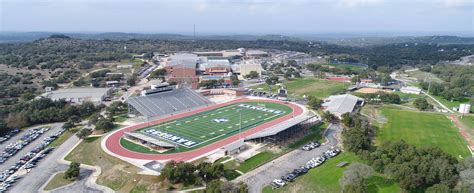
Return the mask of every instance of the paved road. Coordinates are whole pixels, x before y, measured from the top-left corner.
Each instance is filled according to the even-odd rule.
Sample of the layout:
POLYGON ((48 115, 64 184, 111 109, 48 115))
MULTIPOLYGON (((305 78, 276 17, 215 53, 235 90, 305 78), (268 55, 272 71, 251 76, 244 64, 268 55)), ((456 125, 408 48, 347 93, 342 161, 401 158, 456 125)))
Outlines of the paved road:
MULTIPOLYGON (((62 124, 63 123, 53 123, 55 124, 50 124, 51 128, 29 144, 13 156, 0 165, 0 171, 3 171, 9 168, 14 165, 15 165, 16 162, 20 160, 20 158, 35 148, 35 147, 43 142, 43 139, 49 136, 57 131, 61 128, 62 124)), ((9 140, 4 143, 0 146, 0 151, 3 151, 7 145, 14 142, 19 139, 27 133, 24 131, 22 131, 16 135, 9 140)), ((41 126, 34 126, 36 127, 31 127, 33 128, 37 128, 41 126)))
POLYGON ((278 158, 273 161, 261 166, 254 170, 241 176, 233 181, 242 181, 246 183, 249 187, 249 193, 257 193, 261 192, 262 188, 270 184, 273 180, 278 178, 307 163, 310 159, 315 157, 320 156, 326 151, 330 149, 339 143, 335 136, 337 134, 342 132, 342 127, 339 125, 330 125, 327 130, 325 136, 328 141, 317 148, 310 151, 306 151, 298 149, 290 152, 278 158))

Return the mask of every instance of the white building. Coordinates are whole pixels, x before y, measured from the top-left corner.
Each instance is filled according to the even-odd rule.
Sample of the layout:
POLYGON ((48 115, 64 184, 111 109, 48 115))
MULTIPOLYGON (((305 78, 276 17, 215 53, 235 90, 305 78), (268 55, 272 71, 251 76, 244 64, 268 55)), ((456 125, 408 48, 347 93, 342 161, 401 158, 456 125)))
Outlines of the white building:
POLYGON ((242 62, 239 66, 239 70, 241 78, 245 77, 247 75, 252 71, 256 71, 260 76, 261 74, 263 69, 260 63, 253 60, 249 60, 242 62))
POLYGON ((335 95, 331 96, 324 100, 324 102, 322 105, 325 111, 328 111, 340 118, 343 114, 348 113, 353 113, 357 106, 363 106, 364 102, 365 101, 361 98, 349 94, 345 94, 343 95, 335 95))
POLYGON ((90 88, 70 88, 55 90, 56 91, 47 92, 40 96, 44 97, 49 98, 55 101, 63 99, 68 102, 74 103, 78 103, 87 102, 85 101, 96 103, 100 103, 106 99, 106 98, 111 96, 113 89, 111 88, 94 88, 88 87, 90 88))
POLYGON ((459 112, 463 114, 469 114, 470 112, 471 105, 469 104, 460 104, 459 108, 459 112))
POLYGON ((403 87, 399 90, 403 93, 414 94, 420 94, 421 91, 422 90, 416 87, 413 87, 409 86, 407 87, 403 87))

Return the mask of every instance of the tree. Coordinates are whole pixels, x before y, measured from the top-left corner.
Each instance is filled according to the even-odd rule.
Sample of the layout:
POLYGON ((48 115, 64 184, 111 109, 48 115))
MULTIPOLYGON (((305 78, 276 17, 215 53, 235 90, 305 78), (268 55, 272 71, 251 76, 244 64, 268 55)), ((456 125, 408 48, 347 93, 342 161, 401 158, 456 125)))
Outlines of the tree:
POLYGON ((75 125, 73 122, 68 120, 69 121, 67 121, 63 124, 63 128, 67 130, 68 130, 74 127, 75 125))
POLYGON ((162 80, 165 77, 167 73, 166 69, 162 68, 161 69, 157 69, 155 70, 149 75, 147 79, 149 80, 161 78, 162 80))
POLYGON ((345 126, 350 127, 354 124, 351 123, 353 123, 352 116, 351 117, 350 113, 345 113, 340 117, 342 117, 341 121, 345 126))
POLYGON ((99 120, 105 118, 98 112, 93 114, 89 117, 88 125, 90 126, 91 125, 95 125, 97 122, 99 120))
POLYGON ((427 102, 428 101, 424 98, 418 98, 416 99, 415 99, 413 103, 416 108, 423 111, 428 110, 433 108, 433 106, 427 102))
POLYGON ((71 162, 69 167, 68 170, 66 170, 64 177, 66 179, 72 179, 74 180, 78 178, 80 173, 80 163, 75 162, 71 162))
POLYGON ((246 75, 246 78, 253 79, 258 78, 259 77, 259 73, 255 71, 250 71, 249 74, 246 75))
POLYGON ((323 102, 322 100, 317 98, 318 97, 313 96, 309 96, 308 99, 308 105, 310 108, 314 110, 317 110, 322 107, 321 106, 323 102))
POLYGON ((462 186, 470 188, 474 188, 474 158, 472 157, 466 157, 459 165, 458 167, 460 179, 462 186))
POLYGON ((106 112, 108 116, 112 117, 116 115, 126 113, 128 108, 126 104, 120 101, 114 101, 110 106, 106 108, 106 112))
POLYGON ((453 192, 451 188, 445 184, 436 184, 432 186, 428 188, 427 188, 425 192, 428 193, 448 193, 453 192))
POLYGON ((132 75, 128 77, 126 83, 128 86, 134 86, 136 85, 137 77, 134 75, 132 75))
POLYGON ((92 134, 92 129, 88 128, 81 128, 83 129, 79 130, 80 131, 76 133, 76 136, 81 139, 85 139, 86 138, 91 134, 92 134))
POLYGON ((28 125, 28 116, 24 113, 9 113, 5 121, 8 128, 20 128, 24 127, 28 125))
POLYGON ((35 98, 35 95, 29 92, 26 93, 21 96, 21 97, 23 101, 27 101, 31 100, 35 98))
POLYGON ((102 131, 107 132, 111 130, 115 127, 114 123, 109 119, 103 118, 104 119, 100 119, 96 122, 95 127, 98 130, 104 130, 102 131))
POLYGON ((230 76, 231 81, 233 86, 238 86, 240 82, 237 76, 238 75, 234 75, 230 76))
POLYGON ((81 117, 80 117, 76 115, 71 115, 73 116, 69 117, 68 121, 72 123, 80 123, 81 121, 81 117))
POLYGON ((279 80, 277 76, 272 75, 272 76, 267 77, 265 80, 266 84, 270 85, 274 85, 278 83, 279 80))
POLYGON ((371 176, 372 176, 373 172, 373 168, 367 165, 355 162, 350 165, 346 171, 344 171, 343 175, 340 180, 340 183, 343 188, 343 192, 345 192, 350 193, 348 192, 357 193, 363 193, 367 191, 367 186, 365 182, 365 180, 371 176))
POLYGON ((330 123, 336 123, 338 120, 338 118, 330 112, 329 111, 325 111, 322 116, 322 118, 326 121, 330 123))

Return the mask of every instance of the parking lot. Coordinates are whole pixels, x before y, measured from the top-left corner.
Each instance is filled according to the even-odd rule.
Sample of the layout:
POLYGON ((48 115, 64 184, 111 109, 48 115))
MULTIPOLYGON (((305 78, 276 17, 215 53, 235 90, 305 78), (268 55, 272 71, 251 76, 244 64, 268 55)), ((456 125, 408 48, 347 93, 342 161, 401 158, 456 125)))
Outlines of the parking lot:
POLYGON ((31 169, 36 167, 36 163, 40 162, 45 157, 52 151, 52 149, 46 150, 43 148, 53 140, 50 136, 59 136, 62 124, 53 124, 48 127, 35 127, 22 131, 1 144, 3 149, 0 149, 0 157, 4 162, 0 164, 0 179, 2 182, 0 188, 0 193, 15 185, 16 181, 21 180, 20 174, 26 172, 25 168, 31 169))
POLYGON ((256 193, 260 192, 263 187, 271 185, 274 180, 286 175, 291 172, 295 169, 307 164, 310 160, 316 157, 321 156, 327 151, 331 149, 338 144, 338 142, 335 135, 342 132, 342 127, 338 125, 330 125, 325 135, 328 141, 317 148, 308 151, 300 149, 295 150, 288 153, 264 165, 259 167, 254 170, 247 173, 234 180, 237 181, 242 181, 246 183, 249 187, 249 193, 256 193))
MULTIPOLYGON (((9 158, 3 163, 0 164, 0 171, 3 171, 9 168, 17 162, 22 157, 32 150, 38 145, 41 144, 44 138, 56 132, 60 129, 62 124, 51 124, 51 128, 47 131, 45 132, 37 138, 24 147, 14 155, 9 158)), ((13 143, 17 141, 23 137, 27 132, 27 130, 23 131, 22 131, 0 145, 0 152, 4 150, 8 144, 13 143)), ((28 130, 32 129, 37 128, 39 127, 33 127, 28 130)))

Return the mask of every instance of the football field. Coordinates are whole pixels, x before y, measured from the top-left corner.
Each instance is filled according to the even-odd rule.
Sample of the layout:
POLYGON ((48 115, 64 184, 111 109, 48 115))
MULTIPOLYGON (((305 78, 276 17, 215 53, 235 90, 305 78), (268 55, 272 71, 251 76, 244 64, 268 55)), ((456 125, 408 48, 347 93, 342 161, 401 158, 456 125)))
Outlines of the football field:
POLYGON ((239 132, 244 131, 291 113, 292 109, 286 105, 269 102, 242 102, 206 111, 189 116, 161 123, 134 131, 139 132, 148 136, 179 145, 179 148, 191 149, 198 148, 230 136, 239 134, 239 132))

